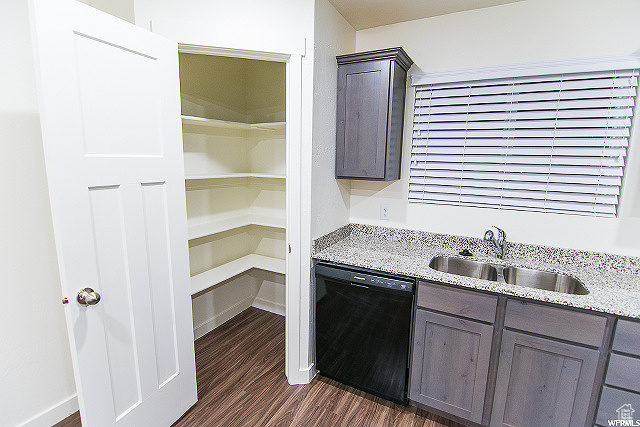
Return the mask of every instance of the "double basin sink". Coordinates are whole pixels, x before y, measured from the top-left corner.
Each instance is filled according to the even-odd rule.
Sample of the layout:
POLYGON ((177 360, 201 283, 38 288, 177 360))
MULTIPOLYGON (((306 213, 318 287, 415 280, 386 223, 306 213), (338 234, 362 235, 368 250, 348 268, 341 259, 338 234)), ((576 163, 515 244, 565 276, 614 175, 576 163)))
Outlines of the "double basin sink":
POLYGON ((589 293, 580 281, 567 275, 526 268, 508 266, 453 257, 443 256, 437 256, 432 259, 429 265, 432 269, 447 273, 526 287, 570 294, 585 295, 589 293))

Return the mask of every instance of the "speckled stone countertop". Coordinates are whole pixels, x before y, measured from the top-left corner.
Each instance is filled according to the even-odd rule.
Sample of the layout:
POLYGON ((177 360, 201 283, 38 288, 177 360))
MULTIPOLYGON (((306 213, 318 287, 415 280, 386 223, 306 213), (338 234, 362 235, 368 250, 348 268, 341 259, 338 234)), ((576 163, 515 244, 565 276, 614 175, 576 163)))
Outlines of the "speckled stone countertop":
POLYGON ((492 245, 482 239, 357 224, 350 224, 314 241, 313 258, 361 267, 464 287, 607 313, 634 318, 640 318, 640 258, 600 253, 507 242, 504 260, 494 258, 492 245), (574 295, 461 276, 437 271, 430 268, 429 263, 432 258, 440 255, 462 257, 457 254, 467 247, 473 254, 471 259, 513 266, 532 268, 566 274, 580 280, 589 291, 588 295, 574 295))

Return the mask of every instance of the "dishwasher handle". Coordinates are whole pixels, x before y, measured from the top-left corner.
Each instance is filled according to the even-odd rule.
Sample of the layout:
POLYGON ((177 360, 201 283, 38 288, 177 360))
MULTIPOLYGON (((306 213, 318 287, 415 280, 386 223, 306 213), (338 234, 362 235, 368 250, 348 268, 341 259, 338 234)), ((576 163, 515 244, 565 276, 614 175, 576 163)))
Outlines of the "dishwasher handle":
POLYGON ((369 286, 357 283, 351 282, 351 286, 361 287, 362 288, 369 289, 369 286))

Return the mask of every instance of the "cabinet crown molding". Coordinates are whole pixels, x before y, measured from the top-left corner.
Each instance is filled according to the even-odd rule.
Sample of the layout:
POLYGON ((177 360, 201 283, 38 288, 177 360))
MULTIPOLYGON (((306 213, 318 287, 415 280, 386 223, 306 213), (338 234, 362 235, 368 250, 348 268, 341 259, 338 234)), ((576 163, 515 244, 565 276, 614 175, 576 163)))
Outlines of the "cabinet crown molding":
POLYGON ((345 64, 381 60, 394 60, 407 72, 413 63, 412 59, 407 54, 402 47, 395 47, 393 48, 389 48, 372 51, 363 52, 341 55, 336 57, 338 64, 345 64))

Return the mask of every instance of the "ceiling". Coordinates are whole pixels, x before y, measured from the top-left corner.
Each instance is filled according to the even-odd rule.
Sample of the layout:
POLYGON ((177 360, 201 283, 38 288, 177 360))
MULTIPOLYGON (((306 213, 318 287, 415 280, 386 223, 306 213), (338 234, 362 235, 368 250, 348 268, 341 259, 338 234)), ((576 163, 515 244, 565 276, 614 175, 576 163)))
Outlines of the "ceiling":
POLYGON ((359 30, 406 21, 464 11, 517 2, 523 0, 328 0, 338 11, 355 29, 359 30))

